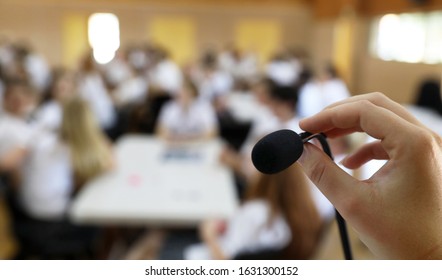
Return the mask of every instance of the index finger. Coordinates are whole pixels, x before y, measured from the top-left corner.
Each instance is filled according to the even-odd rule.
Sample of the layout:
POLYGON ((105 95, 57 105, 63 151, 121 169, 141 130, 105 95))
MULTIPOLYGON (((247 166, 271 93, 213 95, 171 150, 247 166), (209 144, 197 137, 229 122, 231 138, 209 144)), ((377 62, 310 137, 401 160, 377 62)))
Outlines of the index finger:
POLYGON ((340 105, 344 104, 351 103, 363 100, 366 100, 380 107, 382 107, 394 113, 400 117, 416 125, 423 125, 417 119, 400 104, 390 99, 383 94, 378 92, 371 93, 353 96, 344 100, 337 102, 326 107, 325 109, 333 108, 340 105))
POLYGON ((407 141, 411 135, 414 135, 416 126, 392 112, 382 107, 376 105, 366 100, 361 100, 355 102, 342 104, 325 110, 312 117, 305 119, 300 122, 300 127, 304 130, 314 133, 324 132, 328 135, 329 132, 343 131, 347 134, 358 131, 362 131, 377 139, 382 140, 382 145, 391 158, 393 158, 392 154, 400 142, 407 141))

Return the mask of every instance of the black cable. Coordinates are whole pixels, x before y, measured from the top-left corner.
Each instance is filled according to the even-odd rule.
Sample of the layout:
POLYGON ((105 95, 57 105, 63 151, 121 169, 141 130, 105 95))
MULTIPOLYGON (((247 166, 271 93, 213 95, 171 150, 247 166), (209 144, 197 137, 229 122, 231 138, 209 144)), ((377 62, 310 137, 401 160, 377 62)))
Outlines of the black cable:
MULTIPOLYGON (((346 260, 352 260, 353 258, 347 230, 346 223, 342 216, 335 208, 336 218, 338 225, 341 241, 342 246, 344 254, 346 260)), ((314 138, 318 139, 321 145, 324 152, 333 160, 332 152, 328 143, 326 139, 326 135, 322 133, 318 134, 313 134, 306 132, 301 134, 301 136, 305 142, 309 141, 309 140, 314 138)))

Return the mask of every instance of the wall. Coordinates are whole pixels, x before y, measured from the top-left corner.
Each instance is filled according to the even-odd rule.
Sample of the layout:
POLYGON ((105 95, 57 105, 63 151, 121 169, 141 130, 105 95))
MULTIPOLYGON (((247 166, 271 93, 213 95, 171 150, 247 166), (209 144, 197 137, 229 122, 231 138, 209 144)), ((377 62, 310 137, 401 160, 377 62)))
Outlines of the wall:
MULTIPOLYGON (((442 69, 440 65, 417 64, 383 61, 372 56, 369 51, 370 30, 372 21, 376 16, 359 15, 354 22, 352 54, 350 54, 352 62, 348 70, 352 72, 347 81, 353 94, 357 94, 377 91, 381 91, 396 101, 403 103, 408 103, 414 100, 415 93, 422 79, 429 77, 440 78, 442 69)), ((323 5, 322 10, 318 10, 314 12, 315 19, 312 34, 314 34, 312 42, 312 48, 316 66, 328 60, 332 62, 339 50, 333 49, 333 46, 339 46, 336 42, 336 29, 339 18, 343 17, 343 12, 346 6, 342 6, 340 12, 336 6, 333 10, 326 10, 323 5)), ((376 0, 371 1, 360 1, 360 3, 366 3, 367 7, 358 7, 353 9, 361 13, 362 8, 364 8, 367 14, 377 14, 383 11, 389 12, 394 11, 412 11, 416 9, 416 6, 411 4, 407 1, 394 1, 383 6, 376 0)), ((434 9, 438 3, 442 5, 442 1, 429 1, 434 9)), ((339 0, 342 2, 351 2, 351 0, 339 0)), ((326 0, 314 0, 319 2, 326 0)))
MULTIPOLYGON (((257 20, 265 20, 275 22, 281 27, 281 46, 309 46, 311 18, 309 11, 305 6, 288 1, 281 0, 274 5, 267 1, 260 1, 264 3, 258 6, 251 1, 240 2, 243 4, 234 5, 235 1, 227 1, 228 5, 220 5, 218 1, 195 1, 199 3, 182 4, 178 1, 171 2, 167 1, 163 2, 141 1, 101 1, 57 1, 41 0, 37 1, 23 0, 12 1, 2 0, 0 4, 0 33, 14 39, 25 39, 40 52, 48 58, 51 64, 59 64, 73 60, 66 57, 66 40, 63 36, 63 23, 67 17, 83 18, 85 22, 88 16, 94 12, 113 12, 120 18, 121 41, 123 46, 136 42, 146 41, 149 37, 149 27, 150 19, 155 16, 180 16, 184 15, 192 19, 197 25, 195 44, 198 52, 210 46, 221 47, 234 40, 236 25, 244 19, 257 20)), ((83 44, 87 49, 86 40, 83 44)), ((77 39, 84 41, 84 37, 77 39)))
POLYGON ((358 28, 361 35, 362 40, 358 42, 358 47, 359 51, 356 57, 355 65, 356 65, 356 83, 355 93, 360 93, 376 91, 380 91, 391 97, 395 100, 402 103, 408 103, 413 101, 416 90, 421 80, 428 77, 440 78, 442 68, 440 65, 418 64, 414 64, 398 62, 383 61, 371 56, 368 49, 368 44, 370 29, 370 20, 366 18, 360 20, 358 28))
MULTIPOLYGON (((367 1, 339 0, 340 6, 332 6, 328 0, 314 0, 330 4, 319 13, 312 8, 313 13, 304 5, 282 0, 276 1, 259 1, 259 5, 250 0, 246 1, 222 1, 227 5, 218 5, 219 1, 204 1, 194 0, 189 4, 170 0, 161 2, 144 0, 123 1, 119 0, 93 1, 80 0, 76 1, 54 0, 18 0, 14 1, 0 0, 0 34, 5 34, 14 39, 26 39, 53 64, 68 63, 72 64, 77 58, 65 59, 67 47, 76 51, 78 55, 81 51, 81 46, 87 47, 86 39, 76 35, 69 44, 63 34, 65 20, 69 17, 86 21, 91 12, 106 11, 117 13, 120 20, 122 46, 149 39, 149 28, 151 19, 155 16, 186 15, 195 21, 197 28, 195 45, 198 51, 211 46, 220 47, 235 40, 235 28, 244 20, 260 20, 277 22, 281 27, 281 45, 295 45, 305 47, 310 51, 316 69, 337 56, 333 46, 338 46, 335 41, 336 16, 342 15, 342 8, 355 3, 363 3, 367 1)), ((414 92, 419 82, 424 76, 440 76, 440 66, 436 65, 412 64, 382 61, 371 57, 368 51, 369 26, 371 16, 358 16, 353 33, 353 53, 351 57, 353 62, 347 70, 351 72, 348 83, 354 94, 380 90, 399 102, 410 102, 413 98, 414 92)), ((370 7, 356 7, 355 10, 359 12, 363 9, 374 15, 381 12, 379 1, 373 1, 370 7)), ((397 10, 399 1, 394 1, 385 8, 397 10)), ((76 31, 79 35, 85 27, 79 26, 76 31)), ((431 1, 436 4, 442 1, 431 1)))

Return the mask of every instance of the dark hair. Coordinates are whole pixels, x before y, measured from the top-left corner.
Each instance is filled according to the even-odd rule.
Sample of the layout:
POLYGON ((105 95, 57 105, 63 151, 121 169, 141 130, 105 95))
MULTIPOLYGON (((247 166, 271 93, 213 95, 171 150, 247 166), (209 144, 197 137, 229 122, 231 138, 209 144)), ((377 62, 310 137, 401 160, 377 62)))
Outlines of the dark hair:
POLYGON ((432 110, 442 115, 442 102, 440 88, 440 81, 435 79, 426 79, 421 83, 417 94, 416 99, 414 104, 420 107, 427 108, 432 110))
POLYGON ((9 93, 11 88, 17 87, 21 87, 26 89, 26 93, 31 94, 33 93, 33 89, 28 81, 29 80, 18 78, 9 78, 4 81, 5 87, 5 95, 9 93))
POLYGON ((202 67, 209 70, 216 69, 217 67, 217 58, 216 53, 212 51, 208 51, 202 56, 201 61, 202 67))
POLYGON ((297 104, 298 98, 298 88, 293 86, 280 86, 271 80, 268 80, 270 92, 270 95, 272 99, 288 103, 295 108, 297 104))
POLYGON ((328 63, 325 67, 325 72, 332 78, 339 78, 339 76, 340 76, 336 67, 336 66, 331 63, 328 63))
POLYGON ((285 219, 291 230, 292 237, 290 242, 283 251, 282 258, 287 259, 306 259, 311 258, 316 248, 323 228, 324 222, 317 209, 310 192, 310 187, 306 177, 299 166, 295 164, 280 173, 270 175, 260 174, 259 179, 247 189, 246 200, 263 199, 267 202, 271 210, 269 224, 278 215, 282 215, 285 219))

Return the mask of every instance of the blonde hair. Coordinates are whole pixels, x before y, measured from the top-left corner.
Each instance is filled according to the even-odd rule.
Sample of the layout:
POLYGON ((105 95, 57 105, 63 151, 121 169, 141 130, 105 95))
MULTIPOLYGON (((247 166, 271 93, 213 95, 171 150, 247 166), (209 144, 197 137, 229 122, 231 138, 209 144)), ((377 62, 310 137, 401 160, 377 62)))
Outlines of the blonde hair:
POLYGON ((87 103, 79 98, 74 98, 63 105, 63 117, 60 132, 61 139, 66 143, 70 150, 72 167, 76 186, 81 186, 89 180, 105 171, 110 167, 112 159, 110 149, 106 141, 105 137, 102 133, 91 112, 87 103))

